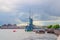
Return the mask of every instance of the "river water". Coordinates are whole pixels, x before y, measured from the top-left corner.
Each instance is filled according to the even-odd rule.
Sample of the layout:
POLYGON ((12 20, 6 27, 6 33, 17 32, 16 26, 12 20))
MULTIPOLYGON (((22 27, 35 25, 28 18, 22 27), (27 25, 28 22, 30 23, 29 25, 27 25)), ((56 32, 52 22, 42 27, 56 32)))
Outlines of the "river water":
POLYGON ((37 34, 34 32, 25 32, 24 29, 0 29, 0 40, 57 40, 57 36, 53 34, 46 34, 48 33, 44 34, 37 34), (15 32, 12 31, 15 30, 15 32))

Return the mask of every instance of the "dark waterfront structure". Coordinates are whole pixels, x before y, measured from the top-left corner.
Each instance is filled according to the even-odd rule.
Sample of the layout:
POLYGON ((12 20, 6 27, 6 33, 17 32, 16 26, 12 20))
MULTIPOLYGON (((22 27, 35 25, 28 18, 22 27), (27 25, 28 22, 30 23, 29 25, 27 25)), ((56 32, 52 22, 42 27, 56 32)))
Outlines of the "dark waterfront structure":
POLYGON ((33 20, 30 16, 29 19, 29 24, 30 25, 26 26, 25 31, 32 31, 33 29, 33 20))

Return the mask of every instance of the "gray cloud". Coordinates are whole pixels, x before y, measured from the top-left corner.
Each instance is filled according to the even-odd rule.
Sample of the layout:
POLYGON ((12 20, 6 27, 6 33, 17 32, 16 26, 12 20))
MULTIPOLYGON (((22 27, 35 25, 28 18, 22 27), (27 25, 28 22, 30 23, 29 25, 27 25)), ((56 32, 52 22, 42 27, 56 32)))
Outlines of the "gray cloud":
MULTIPOLYGON (((49 21, 49 20, 60 20, 60 0, 30 0, 28 1, 28 0, 16 0, 14 1, 14 0, 12 1, 12 4, 11 1, 9 3, 4 2, 6 5, 5 5, 2 3, 2 4, 0 3, 0 5, 2 6, 2 4, 5 6, 2 9, 0 8, 0 18, 1 20, 0 21, 3 24, 3 23, 20 23, 18 21, 15 20, 15 21, 13 21, 14 19, 19 19, 20 21, 22 21, 22 22, 27 22, 28 21, 28 18, 31 13, 31 16, 33 16, 33 18, 34 20, 40 20, 40 21, 49 21), (7 11, 5 12, 5 8, 7 11), (7 22, 7 19, 9 22, 7 22), (11 19, 10 21, 9 19, 11 19), (9 5, 7 6, 7 5, 9 5), (9 4, 10 3, 10 4, 9 4), (7 8, 7 9, 6 8, 7 8), (9 10, 9 11, 8 11, 9 10)), ((7 0, 6 0, 7 1, 7 0)))

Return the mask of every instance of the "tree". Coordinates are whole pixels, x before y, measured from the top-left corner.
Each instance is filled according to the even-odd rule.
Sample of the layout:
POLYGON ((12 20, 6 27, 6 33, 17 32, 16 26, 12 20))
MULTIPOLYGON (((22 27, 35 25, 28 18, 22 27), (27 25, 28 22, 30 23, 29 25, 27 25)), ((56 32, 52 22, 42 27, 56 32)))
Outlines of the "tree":
POLYGON ((47 28, 57 29, 60 28, 60 25, 58 24, 54 24, 56 25, 49 25, 47 28))
POLYGON ((52 25, 50 25, 46 28, 52 28, 52 25))
POLYGON ((60 25, 58 24, 52 26, 53 29, 57 29, 60 28, 60 25))

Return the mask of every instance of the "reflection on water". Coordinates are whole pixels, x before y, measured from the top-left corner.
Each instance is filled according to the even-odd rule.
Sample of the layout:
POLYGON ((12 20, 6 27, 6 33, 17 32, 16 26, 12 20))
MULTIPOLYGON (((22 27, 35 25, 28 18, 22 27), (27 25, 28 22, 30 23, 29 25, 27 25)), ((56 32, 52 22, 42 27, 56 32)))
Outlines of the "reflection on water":
POLYGON ((56 40, 57 38, 57 36, 53 34, 46 34, 48 33, 44 34, 37 34, 34 32, 25 32, 24 29, 16 29, 16 32, 13 32, 14 29, 0 29, 0 40, 56 40))

